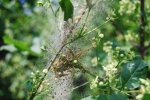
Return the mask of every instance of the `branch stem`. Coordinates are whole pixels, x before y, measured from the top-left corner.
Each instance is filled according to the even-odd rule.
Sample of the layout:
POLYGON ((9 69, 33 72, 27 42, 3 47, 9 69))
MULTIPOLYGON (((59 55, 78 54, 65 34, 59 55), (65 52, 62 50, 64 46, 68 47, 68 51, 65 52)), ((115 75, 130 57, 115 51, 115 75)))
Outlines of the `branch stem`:
POLYGON ((145 22, 144 20, 145 16, 144 6, 145 0, 140 0, 140 13, 141 11, 140 16, 140 31, 139 29, 140 34, 139 32, 140 38, 140 44, 138 48, 140 54, 142 58, 143 60, 144 58, 145 54, 144 56, 145 52, 145 44, 144 46, 145 38, 145 34, 144 30, 145 22))

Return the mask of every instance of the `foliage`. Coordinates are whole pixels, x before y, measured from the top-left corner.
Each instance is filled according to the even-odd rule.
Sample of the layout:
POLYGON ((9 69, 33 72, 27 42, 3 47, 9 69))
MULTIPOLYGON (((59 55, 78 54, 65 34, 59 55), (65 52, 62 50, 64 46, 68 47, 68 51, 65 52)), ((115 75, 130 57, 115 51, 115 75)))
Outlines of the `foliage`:
POLYGON ((71 0, 62 0, 60 1, 59 2, 59 3, 63 12, 64 12, 64 21, 67 21, 68 19, 73 17, 73 6, 71 2, 69 1, 71 0))
POLYGON ((3 0, 1 1, 0 2, 0 23, 2 27, 0 29, 0 35, 1 33, 0 42, 0 55, 1 53, 0 62, 0 81, 1 79, 0 86, 0 99, 3 100, 26 100, 28 97, 27 92, 24 87, 25 81, 26 79, 30 77, 30 75, 31 71, 39 69, 39 68, 34 67, 34 63, 37 58, 42 54, 40 48, 41 43, 42 45, 42 41, 44 42, 42 38, 44 36, 38 36, 41 34, 42 30, 41 25, 39 25, 43 23, 47 20, 43 18, 41 14, 42 9, 35 7, 36 1, 34 0, 22 3, 21 4, 19 0, 3 0))
POLYGON ((150 94, 149 88, 150 84, 149 79, 149 62, 150 58, 149 53, 150 44, 149 39, 149 6, 150 2, 142 0, 140 1, 136 0, 132 1, 128 0, 119 0, 115 1, 111 0, 86 0, 82 1, 78 0, 61 0, 58 2, 54 0, 42 0, 30 2, 18 0, 19 2, 14 0, 10 2, 6 0, 1 2, 0 9, 1 16, 0 20, 4 27, 0 29, 3 36, 2 38, 5 45, 1 46, 0 51, 5 50, 6 55, 2 59, 0 62, 0 76, 2 89, 0 91, 0 99, 8 99, 20 100, 24 99, 35 100, 45 99, 82 100, 121 100, 119 99, 127 100, 131 99, 144 100, 148 100, 150 94), (38 60, 35 68, 33 62, 43 54, 43 58, 38 60), (37 1, 38 7, 35 4, 37 1), (8 13, 10 15, 5 17, 8 13), (8 97, 11 93, 12 95, 8 97))

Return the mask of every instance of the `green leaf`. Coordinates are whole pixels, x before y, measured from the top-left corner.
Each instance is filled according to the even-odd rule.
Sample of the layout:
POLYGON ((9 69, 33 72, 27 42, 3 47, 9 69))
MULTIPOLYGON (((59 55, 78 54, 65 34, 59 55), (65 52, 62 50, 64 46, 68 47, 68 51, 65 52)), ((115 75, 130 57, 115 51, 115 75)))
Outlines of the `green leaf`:
POLYGON ((95 96, 89 96, 87 97, 80 100, 97 100, 97 97, 95 96))
POLYGON ((119 93, 115 94, 117 93, 113 93, 110 95, 103 94, 98 96, 97 100, 127 100, 127 96, 121 93, 119 93))
POLYGON ((100 94, 96 100, 109 100, 109 95, 103 94, 101 96, 100 94))
POLYGON ((26 90, 29 92, 31 91, 33 87, 33 83, 31 79, 27 81, 25 85, 26 90))
POLYGON ((120 84, 122 89, 134 89, 140 86, 141 83, 140 82, 139 78, 146 78, 148 66, 147 63, 146 63, 142 60, 140 56, 134 56, 136 57, 132 60, 134 61, 130 61, 124 64, 123 69, 121 73, 121 75, 119 80, 119 84, 120 84))
POLYGON ((15 46, 13 45, 9 44, 11 45, 4 45, 0 47, 0 51, 5 50, 10 52, 14 52, 17 51, 17 48, 13 47, 15 46))
POLYGON ((117 93, 116 95, 116 93, 112 93, 111 95, 106 94, 102 94, 98 96, 93 97, 95 96, 91 96, 81 99, 82 100, 127 100, 127 96, 121 93, 117 93))
POLYGON ((127 96, 124 94, 120 93, 116 94, 114 93, 109 96, 109 100, 127 100, 127 96))
POLYGON ((29 50, 29 48, 28 44, 18 40, 12 39, 7 36, 3 36, 4 43, 7 44, 12 44, 18 49, 22 51, 29 50))
POLYGON ((142 99, 143 100, 149 100, 150 98, 150 94, 146 93, 145 93, 142 99))
POLYGON ((59 3, 59 4, 61 8, 64 13, 64 21, 66 21, 70 18, 73 18, 73 9, 74 9, 73 5, 70 0, 60 0, 59 3))
POLYGON ((41 55, 37 53, 32 51, 29 47, 27 43, 14 39, 12 39, 7 36, 3 36, 3 40, 5 44, 9 44, 14 46, 16 47, 14 48, 11 46, 5 46, 0 48, 2 51, 4 49, 10 51, 11 52, 15 51, 15 48, 18 50, 23 51, 28 51, 29 54, 36 56, 40 56, 41 55), (8 50, 9 48, 14 49, 12 50, 8 50))

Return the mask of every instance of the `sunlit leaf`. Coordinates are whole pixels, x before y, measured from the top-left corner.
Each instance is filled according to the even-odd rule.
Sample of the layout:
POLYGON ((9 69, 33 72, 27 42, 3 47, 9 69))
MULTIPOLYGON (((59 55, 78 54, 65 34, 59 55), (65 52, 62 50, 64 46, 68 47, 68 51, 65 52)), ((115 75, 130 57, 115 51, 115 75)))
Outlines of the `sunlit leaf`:
POLYGON ((5 50, 10 52, 14 52, 17 51, 17 48, 13 47, 15 46, 13 45, 9 44, 11 45, 4 45, 0 47, 0 51, 5 50))
POLYGON ((18 49, 22 51, 29 50, 29 48, 28 44, 18 40, 12 39, 7 36, 3 36, 4 43, 7 44, 12 44, 18 49))
MULTIPOLYGON (((31 50, 27 43, 14 39, 12 39, 7 36, 3 36, 3 40, 5 44, 9 44, 14 46, 17 50, 24 51, 28 51, 28 53, 35 56, 37 56, 41 55, 31 50)), ((12 46, 8 46, 6 47, 6 46, 0 49, 4 49, 11 52, 15 50, 12 46), (11 49, 13 50, 8 50, 9 49, 11 49)))

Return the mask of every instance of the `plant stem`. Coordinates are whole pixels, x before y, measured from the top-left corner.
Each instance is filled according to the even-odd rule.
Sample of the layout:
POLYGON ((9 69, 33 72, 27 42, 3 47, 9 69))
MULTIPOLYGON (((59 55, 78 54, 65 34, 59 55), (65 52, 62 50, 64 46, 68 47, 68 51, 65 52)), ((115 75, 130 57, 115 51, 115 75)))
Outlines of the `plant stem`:
POLYGON ((86 82, 72 89, 72 91, 85 85, 91 82, 86 82))
POLYGON ((85 26, 86 23, 90 12, 90 10, 88 10, 88 12, 84 22, 82 27, 79 33, 79 35, 81 35, 85 26))
POLYGON ((144 46, 145 39, 145 34, 144 30, 145 22, 144 20, 145 16, 144 6, 145 0, 140 0, 140 13, 141 11, 140 18, 140 32, 139 30, 140 34, 139 32, 140 36, 140 46, 138 48, 140 54, 142 58, 143 60, 144 58, 145 54, 144 56, 145 52, 145 44, 144 46))
MULTIPOLYGON (((48 63, 47 70, 49 71, 51 67, 54 63, 62 50, 66 45, 65 43, 66 39, 64 37, 64 41, 62 42, 62 46, 60 48, 57 53, 49 64, 48 63)), ((31 94, 33 95, 31 95, 29 100, 33 100, 36 95, 39 88, 47 74, 44 74, 43 78, 42 78, 37 87, 34 93, 31 94)))
POLYGON ((126 93, 137 93, 142 91, 140 90, 133 90, 129 91, 126 91, 126 93))
MULTIPOLYGON (((69 31, 69 34, 64 37, 66 38, 64 38, 62 43, 60 44, 62 44, 58 51, 54 57, 48 65, 47 68, 48 72, 52 66, 60 54, 63 49, 68 43, 66 43, 67 36, 72 33, 72 27, 69 31)), ((29 99, 29 100, 33 100, 34 98, 37 94, 39 88, 45 78, 47 74, 44 74, 43 78, 41 80, 37 86, 35 91, 33 92, 32 93, 29 99)), ((73 26, 74 30, 76 26, 76 22, 73 26)), ((81 15, 83 16, 85 12, 81 15)), ((85 22, 84 24, 83 28, 85 26, 85 22)), ((52 8, 52 11, 54 14, 53 10, 52 8)), ((80 20, 79 18, 78 23, 80 20)), ((89 16, 89 11, 88 14, 89 16)), ((87 21, 87 16, 86 19, 87 21)), ((65 30, 65 29, 64 28, 64 30, 65 30)), ((77 39, 78 39, 78 38, 77 37, 77 39)), ((71 41, 71 43, 72 43, 72 42, 71 41)))

